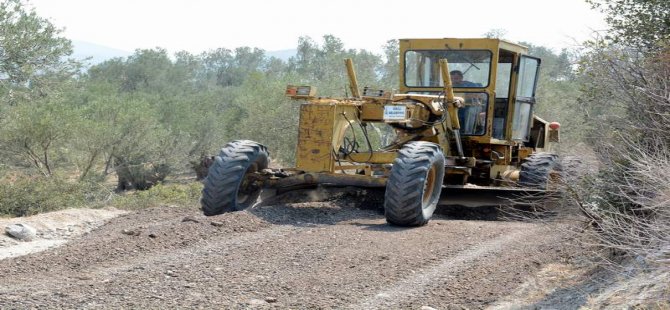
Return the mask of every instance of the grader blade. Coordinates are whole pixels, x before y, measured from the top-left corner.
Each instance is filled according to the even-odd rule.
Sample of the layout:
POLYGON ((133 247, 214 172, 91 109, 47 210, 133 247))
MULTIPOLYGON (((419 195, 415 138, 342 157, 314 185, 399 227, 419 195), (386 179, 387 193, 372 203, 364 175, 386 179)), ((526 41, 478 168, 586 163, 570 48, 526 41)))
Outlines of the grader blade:
POLYGON ((535 205, 555 193, 540 189, 509 187, 479 186, 467 184, 469 185, 444 185, 439 204, 441 206, 455 205, 469 207, 498 206, 512 206, 535 205))

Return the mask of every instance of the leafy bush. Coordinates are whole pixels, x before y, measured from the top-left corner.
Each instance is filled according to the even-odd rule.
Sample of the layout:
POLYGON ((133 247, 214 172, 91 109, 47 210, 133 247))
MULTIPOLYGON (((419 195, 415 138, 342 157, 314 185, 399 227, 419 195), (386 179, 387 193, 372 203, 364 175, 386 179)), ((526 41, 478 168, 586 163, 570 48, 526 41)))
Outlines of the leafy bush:
POLYGON ((26 216, 44 212, 53 211, 69 208, 87 206, 95 206, 99 202, 103 201, 110 193, 102 187, 93 183, 81 182, 72 182, 59 178, 54 177, 48 178, 30 178, 22 177, 11 182, 0 182, 0 215, 9 216, 26 216))
POLYGON ((116 194, 108 188, 100 184, 92 182, 74 182, 58 177, 47 178, 43 177, 10 176, 0 181, 0 216, 18 217, 71 208, 94 208, 109 206, 128 210, 152 207, 163 205, 177 205, 182 206, 197 205, 202 187, 201 182, 191 182, 187 184, 159 184, 145 191, 132 191, 116 194))
POLYGON ((111 205, 117 208, 124 209, 139 209, 164 205, 177 205, 184 206, 197 204, 201 194, 202 186, 201 182, 192 182, 187 184, 159 184, 144 191, 138 191, 126 192, 114 197, 111 205))

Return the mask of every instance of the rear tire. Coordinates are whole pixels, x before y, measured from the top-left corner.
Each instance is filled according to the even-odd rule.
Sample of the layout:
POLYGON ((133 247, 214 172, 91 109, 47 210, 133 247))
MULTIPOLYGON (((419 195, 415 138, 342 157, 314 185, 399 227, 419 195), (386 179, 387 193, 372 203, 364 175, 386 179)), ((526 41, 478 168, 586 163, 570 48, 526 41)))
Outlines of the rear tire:
POLYGON ((236 140, 224 146, 210 167, 207 176, 204 180, 204 187, 202 191, 201 205, 203 213, 208 216, 217 215, 226 212, 242 210, 252 205, 259 197, 261 190, 261 186, 252 180, 249 176, 268 167, 268 153, 266 147, 253 141, 245 140, 236 140))
POLYGON ((421 141, 409 143, 403 146, 394 162, 386 187, 384 206, 387 223, 400 226, 421 226, 428 222, 435 210, 440 196, 445 170, 444 164, 445 160, 441 149, 437 144, 421 141))
POLYGON ((528 157, 521 166, 521 169, 519 177, 519 186, 537 189, 547 189, 549 178, 552 171, 559 168, 557 164, 558 159, 558 155, 547 153, 535 153, 528 157))

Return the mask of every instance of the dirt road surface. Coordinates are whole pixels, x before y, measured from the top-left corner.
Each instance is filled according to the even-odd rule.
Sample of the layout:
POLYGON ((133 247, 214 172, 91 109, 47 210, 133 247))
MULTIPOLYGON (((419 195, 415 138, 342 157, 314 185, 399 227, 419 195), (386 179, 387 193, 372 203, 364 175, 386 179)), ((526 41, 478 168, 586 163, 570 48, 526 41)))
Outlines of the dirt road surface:
POLYGON ((32 254, 0 260, 0 308, 122 308, 313 309, 430 309, 478 309, 503 304, 530 308, 548 302, 543 294, 516 301, 509 299, 547 267, 563 262, 571 254, 565 245, 570 243, 564 224, 505 220, 479 220, 475 217, 438 214, 424 227, 410 229, 388 226, 378 205, 353 196, 324 202, 284 203, 210 217, 202 216, 196 204, 188 208, 166 206, 122 214, 103 225, 59 247, 32 254))

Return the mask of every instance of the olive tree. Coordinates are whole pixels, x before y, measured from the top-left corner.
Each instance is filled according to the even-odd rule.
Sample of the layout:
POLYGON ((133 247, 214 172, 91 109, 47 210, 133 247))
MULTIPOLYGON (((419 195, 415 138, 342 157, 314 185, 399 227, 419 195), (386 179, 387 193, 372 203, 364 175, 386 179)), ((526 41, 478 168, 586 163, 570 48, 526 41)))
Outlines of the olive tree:
POLYGON ((61 83, 78 72, 80 64, 73 60, 68 58, 72 53, 72 46, 71 41, 61 36, 61 30, 45 19, 38 16, 33 10, 27 9, 21 0, 5 0, 0 3, 0 99, 3 104, 16 104, 36 96, 45 96, 51 93, 59 92, 61 83))
POLYGON ((73 119, 72 112, 67 106, 63 94, 74 90, 72 77, 79 73, 79 63, 67 58, 72 52, 72 46, 69 40, 61 36, 61 31, 47 20, 38 16, 32 9, 28 9, 21 0, 5 0, 0 3, 0 153, 5 164, 14 165, 27 162, 47 177, 53 173, 55 155, 63 145, 69 133, 68 125, 73 119))

